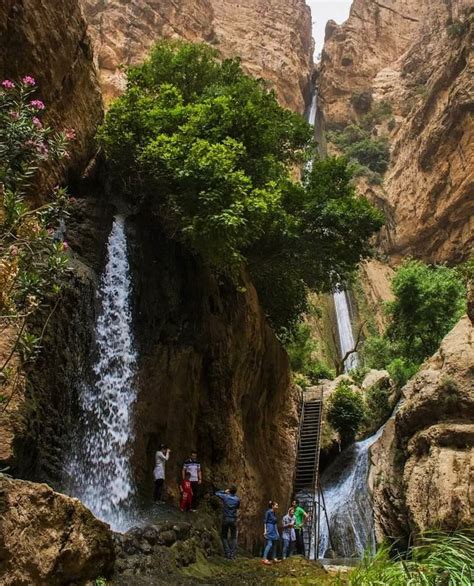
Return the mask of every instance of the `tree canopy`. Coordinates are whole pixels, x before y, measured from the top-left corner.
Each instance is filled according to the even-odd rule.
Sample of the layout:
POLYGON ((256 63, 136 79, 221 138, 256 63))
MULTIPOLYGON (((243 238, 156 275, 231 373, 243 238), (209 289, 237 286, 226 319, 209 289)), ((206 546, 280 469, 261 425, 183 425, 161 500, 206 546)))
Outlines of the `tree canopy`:
POLYGON ((264 82, 245 75, 236 59, 220 61, 218 53, 207 45, 176 42, 162 42, 156 45, 147 61, 129 70, 127 90, 110 108, 99 136, 108 160, 115 188, 137 205, 145 205, 159 216, 167 232, 216 269, 236 275, 244 263, 248 266, 263 305, 277 330, 291 328, 306 307, 306 288, 327 289, 336 281, 344 281, 360 259, 370 253, 369 236, 381 226, 381 216, 365 199, 357 197, 351 182, 351 174, 344 159, 318 160, 302 182, 296 179, 297 168, 314 155, 312 129, 301 116, 281 107, 264 82))

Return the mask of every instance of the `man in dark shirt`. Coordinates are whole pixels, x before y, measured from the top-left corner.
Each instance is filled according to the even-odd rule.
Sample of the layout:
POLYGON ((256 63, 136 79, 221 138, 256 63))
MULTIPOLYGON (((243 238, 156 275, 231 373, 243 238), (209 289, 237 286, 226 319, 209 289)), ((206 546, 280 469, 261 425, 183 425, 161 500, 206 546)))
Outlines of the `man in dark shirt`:
POLYGON ((186 461, 183 466, 182 471, 182 479, 184 480, 186 477, 186 473, 189 472, 190 474, 190 479, 193 493, 192 506, 191 510, 194 511, 197 509, 199 501, 199 496, 200 486, 202 482, 202 477, 201 466, 197 458, 197 453, 194 449, 191 453, 191 458, 186 461))
POLYGON ((220 490, 215 493, 223 502, 223 519, 222 523, 221 536, 224 548, 225 557, 228 559, 235 559, 237 548, 237 518, 238 510, 240 507, 240 498, 236 495, 237 491, 237 487, 233 484, 230 488, 224 491, 220 490))

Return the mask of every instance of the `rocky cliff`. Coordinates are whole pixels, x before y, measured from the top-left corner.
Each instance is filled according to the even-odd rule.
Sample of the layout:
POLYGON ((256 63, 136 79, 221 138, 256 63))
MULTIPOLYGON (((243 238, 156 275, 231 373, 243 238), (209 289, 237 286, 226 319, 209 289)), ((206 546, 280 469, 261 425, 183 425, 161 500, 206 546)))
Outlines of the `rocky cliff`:
MULTIPOLYGON (((224 278, 214 275, 205 265, 163 235, 158 218, 146 214, 129 218, 130 260, 134 276, 134 311, 136 336, 140 351, 139 396, 136 408, 136 439, 133 462, 141 497, 151 493, 153 456, 159 442, 166 441, 174 448, 169 468, 168 492, 176 497, 180 466, 192 447, 197 447, 205 470, 205 491, 236 481, 245 504, 242 516, 245 540, 248 545, 261 537, 261 513, 269 498, 276 498, 286 505, 290 497, 295 456, 298 397, 290 382, 287 356, 265 320, 252 285, 244 275, 241 291, 224 278)), ((34 366, 25 373, 24 396, 18 396, 1 411, 3 432, 0 436, 0 463, 9 465, 11 474, 30 480, 47 481, 56 488, 62 487, 62 470, 75 420, 79 417, 78 396, 81 385, 89 380, 94 351, 94 325, 97 315, 96 287, 104 263, 106 242, 115 210, 107 203, 98 175, 88 174, 88 181, 73 184, 76 201, 64 233, 70 248, 71 274, 59 302, 45 329, 41 354, 34 366)), ((72 157, 73 168, 80 177, 93 151, 93 134, 103 112, 85 25, 76 1, 46 3, 27 0, 21 4, 10 2, 0 8, 2 32, 2 65, 4 75, 32 74, 40 81, 43 100, 51 105, 50 120, 55 126, 76 128, 78 137, 72 157), (12 43, 4 48, 3 39, 12 43)), ((290 40, 268 71, 297 64, 301 55, 290 49, 290 40)), ((279 3, 281 21, 287 9, 293 19, 308 19, 308 13, 301 1, 294 11, 279 3)), ((274 24, 268 38, 284 43, 283 36, 294 34, 283 24, 274 24)), ((297 78, 288 74, 295 108, 303 106, 297 78)), ((218 22, 225 37, 232 13, 218 22)), ((149 11, 140 13, 141 22, 148 23, 149 11)), ((187 27, 186 10, 178 18, 187 27)), ((55 177, 66 177, 62 169, 55 169, 55 177)), ((266 42, 262 32, 257 40, 263 46, 266 42)), ((246 11, 258 20, 249 3, 246 11)), ((309 63, 310 46, 304 58, 309 63)), ((208 17, 208 5, 201 8, 208 17)))
POLYGON ((411 532, 416 534, 433 527, 448 530, 470 527, 474 524, 474 503, 472 491, 472 473, 474 459, 474 327, 466 315, 444 339, 438 352, 423 365, 420 371, 402 390, 404 403, 387 425, 381 437, 372 448, 371 480, 373 487, 377 538, 381 540, 387 536, 407 542, 411 532))
MULTIPOLYGON (((77 136, 66 167, 49 168, 38 181, 36 199, 42 201, 48 197, 49 188, 57 182, 62 182, 68 176, 80 175, 94 151, 94 136, 103 112, 102 99, 92 59, 91 44, 86 32, 87 27, 77 0, 56 0, 46 3, 35 0, 25 0, 21 2, 7 0, 0 5, 0 78, 18 78, 28 74, 34 76, 39 86, 39 96, 47 106, 47 123, 57 130, 74 128, 77 136)), ((25 425, 39 425, 39 422, 27 424, 25 418, 19 415, 27 386, 23 382, 15 389, 13 397, 7 390, 8 408, 0 410, 0 460, 9 464, 13 456, 13 446, 16 434, 25 432, 25 425)), ((9 354, 14 336, 8 336, 3 329, 0 356, 2 363, 9 354)), ((62 396, 59 390, 58 398, 62 396)))
MULTIPOLYGON (((87 27, 77 0, 52 0, 46 3, 38 0, 4 0, 0 6, 0 77, 13 79, 29 74, 37 80, 40 90, 39 95, 47 105, 47 122, 58 130, 74 128, 77 136, 67 168, 79 170, 87 163, 94 149, 93 138, 102 115, 102 99, 92 59, 92 46, 86 31, 87 27)), ((61 180, 63 169, 55 169, 52 180, 61 180)))
POLYGON ((388 0, 384 2, 355 0, 348 21, 341 26, 328 22, 320 70, 320 96, 327 123, 343 126, 353 121, 359 122, 368 114, 373 114, 381 104, 391 114, 385 122, 373 117, 371 128, 372 136, 387 136, 391 149, 391 162, 382 185, 361 181, 361 187, 369 197, 383 208, 387 216, 387 225, 382 234, 380 245, 396 262, 401 256, 410 254, 431 261, 455 262, 466 258, 472 246, 473 224, 473 168, 474 152, 472 111, 474 99, 472 45, 472 15, 469 2, 461 0, 447 2, 441 1, 388 0), (356 103, 362 93, 369 98, 367 104, 356 103))
POLYGON ((181 38, 192 41, 205 41, 216 47, 226 57, 241 57, 244 68, 249 74, 267 79, 275 89, 282 104, 300 112, 304 110, 309 92, 309 79, 312 62, 311 13, 303 0, 242 0, 238 3, 228 0, 157 0, 114 0, 107 2, 98 2, 94 0, 81 0, 84 6, 86 17, 90 24, 90 33, 94 42, 97 63, 100 70, 101 82, 106 100, 117 96, 123 88, 124 78, 121 66, 135 64, 143 60, 153 43, 162 38, 181 38))

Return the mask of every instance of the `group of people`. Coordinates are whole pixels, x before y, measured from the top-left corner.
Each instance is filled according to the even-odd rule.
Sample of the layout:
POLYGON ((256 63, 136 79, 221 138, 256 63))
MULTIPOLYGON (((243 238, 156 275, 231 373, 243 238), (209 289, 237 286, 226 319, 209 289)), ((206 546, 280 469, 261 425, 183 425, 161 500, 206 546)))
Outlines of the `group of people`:
MULTIPOLYGON (((295 499, 282 520, 282 558, 285 559, 293 554, 296 548, 296 553, 305 556, 303 529, 309 516, 295 499)), ((265 565, 271 565, 270 556, 275 563, 281 561, 277 556, 277 548, 280 541, 280 534, 278 528, 278 521, 277 514, 279 507, 278 503, 274 501, 270 501, 268 510, 266 512, 264 520, 264 532, 265 544, 262 562, 265 565)))
MULTIPOLYGON (((229 559, 234 559, 237 551, 237 520, 241 502, 235 484, 224 490, 219 490, 214 493, 223 503, 223 515, 221 529, 221 536, 225 557, 229 559)), ((296 554, 305 555, 304 549, 303 528, 308 518, 308 514, 295 499, 283 518, 281 527, 282 553, 282 558, 285 559, 293 554, 296 549, 296 554)), ((181 478, 179 489, 181 497, 179 507, 182 512, 189 511, 196 511, 198 506, 202 481, 202 472, 197 453, 194 449, 189 459, 184 462, 181 471, 181 478)), ((265 542, 262 563, 266 565, 281 561, 277 556, 277 550, 280 539, 277 514, 279 507, 278 502, 270 501, 264 519, 264 534, 265 542)), ((169 459, 171 451, 166 445, 162 444, 156 453, 155 458, 154 477, 155 481, 154 498, 155 502, 162 503, 166 464, 169 459)))
MULTIPOLYGON (((202 484, 202 475, 201 466, 197 458, 197 452, 193 450, 189 459, 184 462, 181 472, 181 481, 179 485, 179 489, 181 497, 179 507, 182 512, 187 511, 196 511, 199 500, 200 485, 202 484)), ((166 463, 169 459, 171 452, 170 448, 163 444, 161 444, 155 456, 154 480, 155 478, 154 501, 162 504, 163 490, 165 479, 165 469, 166 463)))

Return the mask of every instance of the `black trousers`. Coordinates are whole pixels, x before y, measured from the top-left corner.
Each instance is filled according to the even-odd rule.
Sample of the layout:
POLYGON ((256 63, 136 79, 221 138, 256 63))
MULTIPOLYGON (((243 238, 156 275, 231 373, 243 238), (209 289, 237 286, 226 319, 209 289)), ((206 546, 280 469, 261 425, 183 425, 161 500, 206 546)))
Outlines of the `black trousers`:
POLYGON ((224 518, 222 523, 221 532, 221 537, 223 544, 225 555, 228 558, 234 558, 236 554, 237 548, 237 525, 236 520, 224 518))
POLYGON ((296 538, 296 548, 297 554, 305 556, 305 549, 303 535, 303 529, 301 528, 295 528, 296 538))
POLYGON ((164 479, 155 479, 154 500, 156 502, 162 500, 162 495, 164 483, 164 479))
POLYGON ((192 491, 193 491, 192 504, 192 509, 197 509, 199 502, 199 497, 200 497, 199 493, 200 485, 198 481, 191 481, 192 491))

